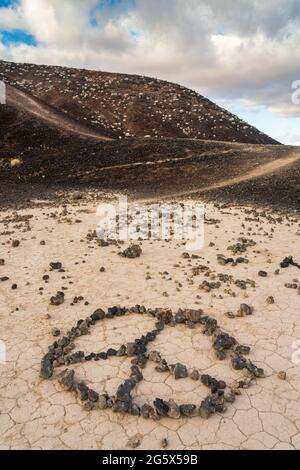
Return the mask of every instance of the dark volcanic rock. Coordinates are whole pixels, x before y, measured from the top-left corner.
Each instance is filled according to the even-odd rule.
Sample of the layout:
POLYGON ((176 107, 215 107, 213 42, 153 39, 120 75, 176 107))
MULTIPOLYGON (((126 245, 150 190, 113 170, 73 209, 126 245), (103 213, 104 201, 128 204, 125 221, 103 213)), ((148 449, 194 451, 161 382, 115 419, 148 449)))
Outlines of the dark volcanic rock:
POLYGON ((237 356, 232 358, 232 365, 235 371, 236 370, 242 370, 246 368, 247 367, 247 363, 246 359, 240 356, 237 356))
POLYGON ((264 278, 268 277, 268 273, 264 271, 259 271, 258 275, 263 278, 264 278))
POLYGON ((155 368, 156 371, 162 373, 168 372, 169 371, 169 367, 166 361, 164 360, 162 360, 155 368))
POLYGON ((51 334, 53 335, 51 336, 58 337, 59 337, 61 333, 59 329, 57 328, 53 328, 51 334))
POLYGON ((132 403, 129 409, 129 411, 130 415, 135 416, 140 416, 141 414, 141 410, 139 406, 133 403, 132 403))
POLYGON ((161 354, 157 351, 150 351, 148 354, 148 359, 152 362, 159 363, 157 364, 161 363, 162 359, 161 354))
POLYGON ((162 439, 160 444, 163 449, 164 449, 168 448, 169 444, 168 439, 164 438, 162 439))
POLYGON ((175 316, 175 321, 177 324, 181 324, 185 323, 186 319, 184 313, 182 311, 178 311, 175 316))
POLYGON ((97 353, 96 360, 98 357, 98 360, 107 360, 107 353, 103 352, 98 354, 97 353))
POLYGON ((251 351, 251 348, 248 346, 238 345, 234 348, 234 352, 239 355, 249 355, 251 351))
POLYGON ((148 361, 148 359, 145 354, 139 354, 136 359, 134 359, 132 363, 135 365, 137 365, 140 369, 144 369, 145 368, 148 361))
POLYGON ((142 250, 140 246, 138 245, 131 245, 130 247, 125 250, 121 253, 121 256, 125 258, 132 259, 138 258, 141 256, 142 252, 142 250))
POLYGON ((257 378, 263 378, 265 375, 264 370, 261 368, 259 368, 254 364, 250 361, 248 362, 246 367, 250 373, 254 375, 257 378))
POLYGON ((300 268, 300 264, 296 263, 293 258, 292 256, 286 258, 280 263, 280 267, 283 268, 287 268, 291 266, 297 267, 300 268))
POLYGON ((238 312, 238 316, 242 317, 247 316, 249 316, 253 314, 254 310, 254 308, 246 304, 241 304, 240 308, 238 312))
POLYGON ((203 400, 199 409, 199 413, 201 417, 202 418, 207 420, 213 414, 214 414, 216 409, 212 397, 208 397, 204 400, 203 400))
POLYGON ((133 380, 129 379, 130 380, 126 380, 123 384, 122 383, 119 387, 117 391, 117 400, 124 402, 131 402, 131 393, 134 388, 136 384, 133 380))
POLYGON ((53 375, 53 371, 54 369, 53 364, 55 359, 54 354, 50 352, 51 353, 47 353, 43 358, 41 362, 41 367, 40 376, 45 379, 50 379, 53 375))
POLYGON ((56 295, 56 296, 51 297, 50 301, 51 305, 56 306, 58 306, 64 303, 65 298, 65 294, 62 292, 58 292, 56 295))
POLYGON ((207 317, 205 320, 205 324, 203 332, 205 334, 208 336, 212 336, 217 329, 218 327, 218 321, 210 317, 207 317))
POLYGON ((227 358, 227 354, 225 350, 215 350, 215 355, 218 360, 223 361, 227 358))
POLYGON ((141 416, 146 419, 154 419, 156 416, 155 409, 151 406, 147 404, 144 404, 141 409, 141 416))
POLYGON ((169 406, 168 417, 170 417, 172 419, 179 419, 181 414, 180 409, 180 408, 176 403, 174 400, 169 400, 168 405, 169 406))
POLYGON ((87 335, 89 333, 89 329, 90 325, 88 321, 84 321, 78 326, 79 332, 80 330, 81 335, 87 335))
POLYGON ((118 356, 117 355, 118 351, 113 348, 109 348, 107 352, 107 356, 110 357, 118 356))
POLYGON ((183 379, 188 377, 188 371, 186 367, 186 366, 183 365, 178 363, 179 364, 176 364, 173 371, 175 380, 183 379))
POLYGON ((85 353, 82 351, 78 351, 73 354, 70 355, 66 358, 68 363, 71 364, 77 364, 83 362, 85 359, 85 353))
POLYGON ((232 337, 226 333, 220 333, 216 338, 213 344, 213 348, 218 351, 222 351, 231 349, 236 343, 236 342, 235 338, 232 337))
POLYGON ((100 395, 98 401, 98 406, 100 410, 104 410, 107 409, 108 405, 108 396, 106 395, 100 395))
POLYGON ((160 399, 156 399, 154 402, 155 409, 157 410, 158 415, 163 416, 167 416, 170 409, 168 403, 160 399))
POLYGON ((91 319, 94 321, 99 321, 104 320, 106 315, 104 311, 101 309, 96 310, 91 316, 91 319))
POLYGON ((191 379, 195 381, 198 381, 200 378, 200 374, 198 370, 196 369, 195 369, 191 372, 190 377, 191 379))
POLYGON ((131 357, 135 355, 136 355, 137 351, 137 344, 135 343, 127 343, 126 348, 126 352, 129 357, 131 357))
POLYGON ((77 386, 76 386, 78 394, 82 402, 83 401, 87 401, 89 397, 89 389, 86 384, 82 383, 77 384, 77 386))
POLYGON ((94 403, 98 402, 99 398, 99 394, 93 390, 91 389, 89 389, 88 394, 88 400, 93 403, 94 403))
POLYGON ((280 371, 282 372, 279 372, 277 376, 280 380, 284 381, 287 380, 287 373, 284 371, 280 371))
POLYGON ((70 391, 74 389, 74 384, 75 374, 74 370, 70 370, 68 369, 64 371, 58 376, 58 381, 66 390, 70 391))
POLYGON ((55 270, 59 270, 62 269, 62 263, 60 262, 51 262, 50 265, 51 269, 55 270))
POLYGON ((167 325, 168 324, 170 324, 173 320, 173 315, 171 310, 167 309, 159 309, 157 312, 156 316, 159 321, 167 325))
POLYGON ((130 377, 136 384, 142 381, 143 379, 143 375, 140 370, 138 366, 135 365, 131 367, 131 373, 130 377))
POLYGON ((183 416, 187 417, 191 417, 194 416, 197 408, 197 406, 192 404, 188 404, 186 405, 181 405, 180 408, 180 412, 183 416))
POLYGON ((122 357, 126 356, 126 346, 124 345, 122 345, 118 351, 117 353, 117 357, 122 357))
POLYGON ((200 323, 201 319, 202 319, 203 311, 201 310, 185 310, 184 313, 184 315, 187 321, 189 321, 193 323, 200 323))

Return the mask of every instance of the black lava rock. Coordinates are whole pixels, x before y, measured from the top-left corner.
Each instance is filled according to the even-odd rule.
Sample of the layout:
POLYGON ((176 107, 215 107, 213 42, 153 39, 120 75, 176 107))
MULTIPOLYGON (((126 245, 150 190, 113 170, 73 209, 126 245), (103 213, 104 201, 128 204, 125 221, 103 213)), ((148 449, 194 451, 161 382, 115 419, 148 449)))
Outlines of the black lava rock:
POLYGON ((135 387, 136 383, 131 379, 127 380, 124 383, 120 385, 117 391, 117 400, 124 402, 131 402, 131 393, 132 391, 135 387))
POLYGON ((62 292, 58 292, 56 295, 56 296, 51 297, 50 301, 51 305, 56 306, 58 306, 64 303, 65 298, 65 294, 62 292))
POLYGON ((62 263, 60 262, 51 262, 50 264, 50 268, 54 270, 58 270, 62 269, 62 263))
POLYGON ((216 338, 213 344, 213 348, 218 351, 230 350, 236 343, 236 339, 230 336, 226 333, 220 333, 216 338))
POLYGON ((50 352, 51 353, 47 353, 43 358, 41 362, 41 367, 40 376, 44 379, 49 379, 53 376, 53 372, 54 368, 53 365, 55 358, 54 354, 50 352))
POLYGON ((142 250, 140 246, 138 245, 131 245, 130 247, 125 250, 121 253, 121 256, 125 258, 132 259, 138 258, 141 256, 142 252, 142 250))
POLYGON ((74 382, 75 374, 74 370, 71 370, 67 369, 60 374, 58 378, 59 383, 67 390, 70 391, 74 389, 74 382))
POLYGON ((168 403, 162 400, 157 398, 154 402, 154 406, 159 416, 167 416, 169 411, 169 407, 168 403))
POLYGON ((79 396, 82 402, 83 401, 87 401, 89 397, 89 388, 83 382, 78 384, 77 385, 77 389, 79 396))
POLYGON ((180 412, 183 416, 188 417, 190 417, 194 415, 195 413, 197 408, 196 405, 190 404, 186 405, 181 405, 180 408, 180 412))
POLYGON ((286 258, 280 263, 280 267, 283 268, 287 268, 291 266, 298 267, 300 270, 300 264, 296 263, 293 258, 292 256, 286 258))
POLYGON ((247 367, 247 363, 246 359, 240 356, 237 356, 232 358, 232 365, 234 370, 242 370, 246 368, 247 367))
POLYGON ((268 273, 264 271, 259 271, 258 275, 260 275, 258 276, 264 278, 268 277, 268 273))
POLYGON ((183 379, 188 377, 188 372, 187 367, 181 364, 176 364, 173 371, 175 380, 183 379))
POLYGON ((94 321, 99 321, 104 320, 106 315, 104 311, 101 309, 96 310, 91 316, 91 319, 94 321))
POLYGON ((151 406, 147 404, 144 404, 141 409, 141 416, 145 419, 154 419, 156 416, 155 409, 151 406))

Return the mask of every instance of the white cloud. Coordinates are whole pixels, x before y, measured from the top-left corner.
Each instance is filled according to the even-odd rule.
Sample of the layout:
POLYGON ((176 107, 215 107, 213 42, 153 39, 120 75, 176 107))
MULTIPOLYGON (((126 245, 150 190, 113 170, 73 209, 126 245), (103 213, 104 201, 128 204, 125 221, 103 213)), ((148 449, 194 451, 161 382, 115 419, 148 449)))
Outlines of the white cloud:
POLYGON ((0 8, 0 29, 6 29, 23 28, 25 25, 21 18, 15 10, 6 8, 0 8))
POLYGON ((288 130, 290 131, 286 131, 278 132, 278 138, 280 141, 281 142, 287 144, 300 146, 300 131, 296 132, 298 131, 288 130))

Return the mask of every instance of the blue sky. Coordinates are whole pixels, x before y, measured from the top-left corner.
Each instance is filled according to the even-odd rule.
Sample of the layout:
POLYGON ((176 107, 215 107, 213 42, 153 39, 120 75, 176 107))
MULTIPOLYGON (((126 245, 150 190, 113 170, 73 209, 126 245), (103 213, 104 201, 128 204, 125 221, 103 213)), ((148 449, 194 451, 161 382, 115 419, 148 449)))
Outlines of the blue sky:
POLYGON ((0 0, 0 7, 7 7, 12 5, 16 3, 16 1, 12 0, 0 0))
MULTIPOLYGON (((285 117, 269 111, 266 107, 256 111, 245 110, 245 107, 237 102, 227 103, 226 108, 233 113, 236 114, 250 124, 256 127, 261 131, 271 136, 276 138, 281 142, 292 145, 300 145, 300 118, 285 117)), ((214 99, 212 98, 214 101, 223 106, 222 100, 214 99)))
MULTIPOLYGON (((1 42, 4 46, 8 46, 11 44, 26 44, 36 46, 37 42, 34 36, 26 31, 18 29, 11 28, 7 30, 4 28, 0 28, 1 42)), ((19 2, 15 0, 0 0, 0 8, 7 8, 16 6, 19 2)))
POLYGON ((207 96, 273 137, 285 143, 300 144, 300 107, 292 104, 291 82, 300 79, 300 4, 299 0, 215 0, 16 0, 0 0, 0 59, 22 62, 44 63, 154 76, 186 85, 207 96))
POLYGON ((25 31, 20 30, 2 31, 4 30, 0 31, 1 37, 1 41, 4 46, 8 46, 12 44, 25 44, 33 46, 37 46, 37 42, 34 36, 30 34, 25 31))

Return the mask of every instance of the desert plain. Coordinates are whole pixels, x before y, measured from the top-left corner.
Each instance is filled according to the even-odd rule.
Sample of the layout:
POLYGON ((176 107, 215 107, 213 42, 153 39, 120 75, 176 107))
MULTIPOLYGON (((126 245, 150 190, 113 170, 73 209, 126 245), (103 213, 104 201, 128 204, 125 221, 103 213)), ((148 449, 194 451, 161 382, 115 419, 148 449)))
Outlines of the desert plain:
MULTIPOLYGON (((205 243, 202 250, 187 256, 184 242, 159 240, 137 242, 143 251, 138 258, 128 259, 118 254, 131 244, 112 243, 102 247, 92 235, 97 225, 96 206, 104 201, 103 195, 92 192, 80 198, 70 195, 61 202, 32 200, 30 208, 5 208, 0 215, 1 246, 0 286, 1 336, 6 348, 6 363, 0 366, 1 375, 0 398, 1 403, 0 428, 1 449, 184 449, 300 449, 300 318, 300 274, 297 266, 280 267, 281 262, 290 255, 299 260, 299 220, 296 213, 246 206, 205 202, 205 243), (76 394, 65 390, 56 378, 66 367, 55 369, 50 381, 40 377, 41 360, 57 336, 61 338, 78 321, 86 318, 99 308, 105 310, 114 306, 130 308, 136 305, 151 309, 200 310, 216 319, 220 327, 241 344, 251 348, 249 359, 264 371, 264 376, 253 380, 250 385, 239 388, 238 384, 247 377, 245 370, 235 371, 229 357, 220 361, 212 347, 212 337, 203 334, 201 324, 170 325, 150 345, 147 351, 158 351, 168 364, 185 364, 189 373, 197 371, 223 381, 236 391, 236 398, 221 411, 205 419, 196 414, 178 419, 162 416, 151 419, 88 406, 76 394), (58 305, 52 305, 50 300, 58 292, 64 292, 64 301, 58 305), (251 308, 247 315, 239 314, 242 304, 251 308), (61 263, 61 270, 51 268, 49 263, 61 263)), ((160 373, 153 363, 148 363, 142 371, 143 379, 132 392, 136 405, 151 404, 158 398, 167 402, 171 399, 180 405, 193 402, 198 408, 208 393, 198 376, 176 379, 172 370, 160 373)), ((76 348, 87 354, 112 348, 116 350, 142 336, 155 326, 155 318, 129 313, 125 316, 105 319, 76 341, 76 348)), ((125 356, 98 361, 80 362, 74 366, 77 377, 100 394, 116 395, 118 388, 130 372, 132 358, 125 356)))

